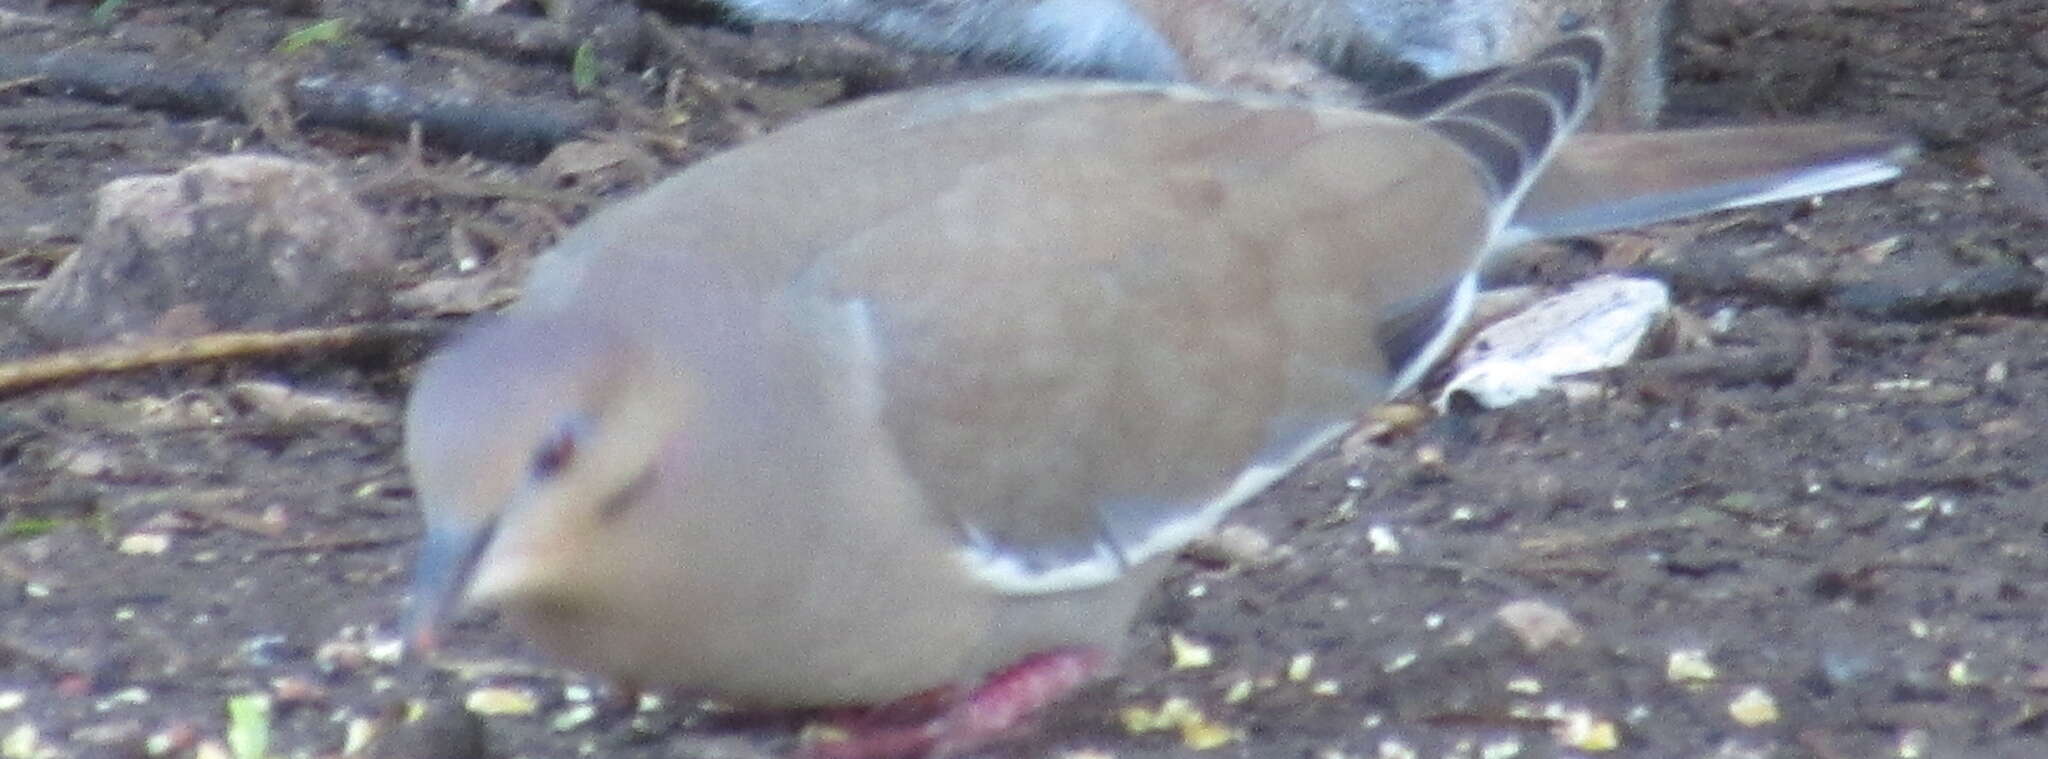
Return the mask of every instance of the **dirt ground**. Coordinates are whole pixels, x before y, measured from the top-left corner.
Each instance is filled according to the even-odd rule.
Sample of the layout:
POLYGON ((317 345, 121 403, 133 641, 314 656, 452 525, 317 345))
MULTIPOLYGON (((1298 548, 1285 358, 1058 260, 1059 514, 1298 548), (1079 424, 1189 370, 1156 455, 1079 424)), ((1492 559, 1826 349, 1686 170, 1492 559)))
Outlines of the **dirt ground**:
MULTIPOLYGON (((1926 156, 1897 184, 1549 250, 1504 268, 1498 281, 1561 283, 1625 262, 1669 277, 1686 313, 1725 327, 1706 342, 1603 382, 1604 392, 1435 421, 1409 432, 1347 442, 1253 503, 1233 519, 1281 546, 1258 561, 1183 560, 1133 633, 1121 675, 1064 705, 995 755, 1183 756, 1205 737, 1224 738, 1198 755, 1269 757, 2048 757, 2048 483, 2039 462, 2048 415, 2048 328, 2041 270, 2048 243, 2048 3, 2043 0, 1696 0, 1675 63, 1674 124, 1830 116, 1895 125, 1924 139, 1926 156), (1191 707, 1187 728, 1136 732, 1126 718, 1178 698, 1191 707), (1564 623, 1559 644, 1532 651, 1503 615, 1564 623), (1176 640, 1207 648, 1211 664, 1175 669, 1176 640)), ((594 681, 555 669, 484 619, 458 627, 446 654, 431 662, 395 662, 389 647, 418 526, 393 421, 422 343, 297 358, 163 369, 16 394, 0 406, 0 757, 222 755, 231 698, 269 695, 269 755, 342 756, 374 728, 395 736, 366 751, 377 756, 761 756, 787 748, 795 720, 734 715, 677 695, 634 713, 594 708, 594 681), (431 716, 404 728, 398 715, 421 705, 431 716), (465 701, 509 712, 469 719, 465 701)), ((569 171, 511 150, 471 159, 432 139, 415 155, 401 135, 263 120, 259 106, 125 105, 54 95, 29 77, 0 80, 0 334, 9 360, 40 350, 13 325, 19 302, 82 237, 99 184, 240 149, 278 152, 335 167, 399 233, 407 285, 450 276, 468 259, 509 285, 532 250, 585 210, 572 196, 612 195, 814 106, 863 92, 976 73, 946 61, 895 54, 837 33, 721 28, 704 8, 664 8, 667 32, 641 50, 570 66, 559 48, 522 54, 364 34, 280 52, 277 41, 353 4, 206 2, 109 3, 0 0, 0 54, 60 50, 142 53, 276 79, 328 72, 576 104, 573 69, 598 74, 612 159, 569 171)))

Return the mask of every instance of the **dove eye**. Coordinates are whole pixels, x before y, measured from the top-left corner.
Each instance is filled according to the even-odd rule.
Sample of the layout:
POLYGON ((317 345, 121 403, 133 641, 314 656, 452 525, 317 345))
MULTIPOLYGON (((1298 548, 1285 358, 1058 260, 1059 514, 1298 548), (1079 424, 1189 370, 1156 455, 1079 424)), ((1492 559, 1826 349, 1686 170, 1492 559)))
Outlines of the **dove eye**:
POLYGON ((553 479, 572 464, 577 453, 579 424, 564 424, 536 450, 529 467, 529 476, 532 481, 543 482, 553 479))

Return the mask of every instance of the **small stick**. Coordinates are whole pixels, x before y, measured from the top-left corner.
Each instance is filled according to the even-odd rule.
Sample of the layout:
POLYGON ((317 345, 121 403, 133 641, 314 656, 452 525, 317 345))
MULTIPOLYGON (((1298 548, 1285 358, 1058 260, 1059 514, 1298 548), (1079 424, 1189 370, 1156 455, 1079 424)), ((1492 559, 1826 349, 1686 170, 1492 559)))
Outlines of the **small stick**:
MULTIPOLYGON (((598 126, 603 118, 596 107, 587 104, 536 99, 520 100, 409 87, 395 81, 345 79, 321 73, 289 77, 280 87, 290 100, 291 114, 309 125, 337 127, 370 133, 401 135, 417 122, 428 141, 453 150, 508 160, 532 160, 598 126)), ((253 77, 228 67, 140 54, 67 49, 43 53, 0 52, 0 80, 21 79, 33 91, 74 96, 130 106, 246 118, 243 94, 251 90, 253 77)))
POLYGON ((155 368, 268 357, 428 339, 447 331, 448 324, 434 319, 274 331, 220 332, 177 341, 151 341, 131 344, 103 345, 45 354, 0 364, 0 398, 48 385, 76 382, 101 376, 155 368))
POLYGON ((414 3, 368 2, 361 0, 325 0, 320 7, 322 17, 346 20, 350 32, 399 44, 428 44, 476 50, 514 61, 567 62, 586 44, 597 54, 611 58, 622 67, 638 65, 647 47, 645 31, 636 15, 630 11, 600 19, 584 19, 582 24, 501 14, 478 14, 418 7, 414 3))

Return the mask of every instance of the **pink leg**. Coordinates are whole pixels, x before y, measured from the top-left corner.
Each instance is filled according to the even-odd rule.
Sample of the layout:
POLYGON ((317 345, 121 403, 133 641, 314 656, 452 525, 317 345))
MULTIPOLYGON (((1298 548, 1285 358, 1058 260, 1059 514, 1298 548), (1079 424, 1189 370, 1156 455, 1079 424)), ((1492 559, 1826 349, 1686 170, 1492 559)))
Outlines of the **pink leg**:
POLYGON ((806 759, 905 759, 911 757, 945 756, 982 746, 1025 722, 1031 715, 1097 676, 1106 668, 1108 656, 1100 650, 1072 648, 1037 653, 989 676, 976 690, 957 698, 950 688, 913 696, 894 704, 884 705, 848 719, 835 720, 847 738, 810 745, 798 751, 806 759), (932 715, 931 701, 943 701, 936 713, 921 723, 888 720, 902 706, 925 706, 915 711, 932 715))

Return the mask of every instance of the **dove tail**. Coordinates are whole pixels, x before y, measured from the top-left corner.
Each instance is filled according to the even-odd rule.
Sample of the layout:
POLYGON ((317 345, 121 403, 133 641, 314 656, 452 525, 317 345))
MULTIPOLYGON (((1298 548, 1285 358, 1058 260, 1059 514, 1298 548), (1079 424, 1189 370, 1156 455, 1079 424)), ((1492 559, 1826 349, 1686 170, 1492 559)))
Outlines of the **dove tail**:
POLYGON ((1435 95, 1408 99, 1411 107, 1433 96, 1444 101, 1418 116, 1425 125, 1470 153, 1498 206, 1513 207, 1532 184, 1564 138, 1572 132, 1590 109, 1607 53, 1607 42, 1598 31, 1571 34, 1544 48, 1524 62, 1499 69, 1479 82, 1452 83, 1439 88, 1435 95), (1466 90, 1447 98, 1456 89, 1466 90))

